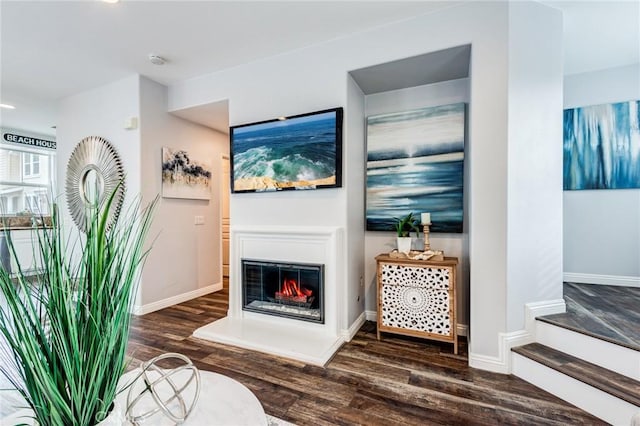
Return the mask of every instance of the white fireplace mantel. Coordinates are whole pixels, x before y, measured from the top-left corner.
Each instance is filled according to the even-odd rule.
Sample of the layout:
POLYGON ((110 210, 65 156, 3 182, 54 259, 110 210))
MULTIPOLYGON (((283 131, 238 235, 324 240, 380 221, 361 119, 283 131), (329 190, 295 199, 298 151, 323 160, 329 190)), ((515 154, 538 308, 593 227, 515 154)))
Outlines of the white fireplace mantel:
POLYGON ((196 330, 195 337, 216 341, 296 359, 323 366, 344 341, 340 328, 346 297, 346 286, 339 286, 341 261, 344 257, 344 246, 342 238, 342 228, 335 227, 231 226, 229 301, 228 316, 196 330), (321 324, 242 310, 241 259, 245 259, 284 262, 324 264, 324 290, 325 322, 321 324))

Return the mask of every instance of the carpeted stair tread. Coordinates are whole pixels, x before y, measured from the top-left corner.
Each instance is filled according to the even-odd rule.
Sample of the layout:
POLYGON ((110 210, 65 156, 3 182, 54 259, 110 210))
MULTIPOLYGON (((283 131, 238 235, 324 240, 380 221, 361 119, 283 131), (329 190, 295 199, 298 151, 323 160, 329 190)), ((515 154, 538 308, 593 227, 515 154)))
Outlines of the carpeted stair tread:
POLYGON ((634 405, 640 407, 640 382, 570 355, 538 343, 533 343, 511 349, 516 353, 589 385, 634 405))

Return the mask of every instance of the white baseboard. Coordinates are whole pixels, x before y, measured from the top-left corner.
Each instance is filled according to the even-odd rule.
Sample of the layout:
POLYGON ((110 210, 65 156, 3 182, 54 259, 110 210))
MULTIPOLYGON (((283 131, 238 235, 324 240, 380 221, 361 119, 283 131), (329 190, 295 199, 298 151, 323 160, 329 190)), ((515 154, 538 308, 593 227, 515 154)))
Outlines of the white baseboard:
POLYGON ((589 274, 565 272, 563 275, 563 281, 568 282, 591 284, 622 286, 633 287, 640 287, 640 277, 630 276, 619 276, 611 275, 589 274))
POLYGON ((135 306, 133 313, 135 315, 144 315, 177 304, 214 292, 219 291, 223 289, 223 283, 221 282, 185 293, 174 296, 148 304, 140 306, 140 305, 135 306))
POLYGON ((566 311, 565 299, 556 299, 547 301, 535 302, 525 304, 525 330, 534 337, 536 337, 535 331, 536 329, 536 318, 541 316, 567 312, 566 311))
POLYGON ((377 322, 377 311, 373 311, 370 310, 366 311, 365 310, 366 320, 369 321, 377 322))
POLYGON ((353 323, 348 329, 340 331, 345 342, 351 341, 352 339, 365 322, 366 318, 366 313, 362 312, 360 315, 353 323))
POLYGON ((525 305, 525 329, 506 333, 499 333, 498 338, 498 356, 491 356, 474 353, 470 351, 474 348, 470 345, 469 360, 469 365, 476 368, 506 374, 512 373, 512 361, 511 348, 518 346, 527 344, 535 341, 535 318, 539 316, 565 312, 566 308, 564 299, 555 299, 552 300, 529 303, 525 305))
POLYGON ((528 332, 524 330, 498 334, 499 344, 498 348, 499 352, 497 357, 479 354, 469 352, 469 365, 472 367, 494 372, 505 374, 511 374, 511 348, 533 342, 533 336, 528 332))
POLYGON ((468 357, 470 367, 477 368, 483 370, 494 372, 498 373, 507 374, 507 370, 506 363, 500 356, 495 357, 469 352, 468 357))

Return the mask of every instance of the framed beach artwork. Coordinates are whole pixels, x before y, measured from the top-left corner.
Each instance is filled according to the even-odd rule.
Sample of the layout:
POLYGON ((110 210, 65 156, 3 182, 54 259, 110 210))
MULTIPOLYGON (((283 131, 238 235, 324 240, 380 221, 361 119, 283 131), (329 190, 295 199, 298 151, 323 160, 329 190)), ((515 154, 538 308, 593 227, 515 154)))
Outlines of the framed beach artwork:
POLYGON ((176 198, 209 200, 211 196, 211 185, 212 169, 209 163, 191 156, 186 150, 162 147, 162 196, 166 198, 176 198))
POLYGON ((341 187, 342 167, 342 130, 343 108, 329 109, 230 127, 231 189, 232 193, 320 189, 341 187))
POLYGON ((623 102, 583 107, 564 110, 564 125, 563 140, 564 162, 563 166, 564 190, 613 189, 640 188, 640 101, 623 102))
POLYGON ((366 230, 377 231, 393 231, 395 219, 412 212, 419 218, 421 212, 430 212, 432 225, 430 232, 459 233, 463 231, 463 193, 464 171, 465 115, 465 103, 458 103, 367 117, 366 230))

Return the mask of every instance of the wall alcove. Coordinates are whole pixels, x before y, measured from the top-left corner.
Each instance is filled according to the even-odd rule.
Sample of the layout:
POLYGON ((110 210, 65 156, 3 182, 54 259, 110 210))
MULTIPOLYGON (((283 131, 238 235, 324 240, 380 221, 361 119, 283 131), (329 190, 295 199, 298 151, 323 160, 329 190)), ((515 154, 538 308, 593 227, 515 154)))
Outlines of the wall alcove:
MULTIPOLYGON (((374 115, 406 111, 419 108, 459 103, 470 104, 470 71, 471 45, 463 45, 350 71, 351 84, 357 86, 357 90, 349 90, 349 105, 359 105, 362 110, 362 136, 366 139, 366 118, 374 115)), ((468 171, 470 158, 468 151, 471 138, 469 134, 467 124, 465 146, 465 170, 463 204, 463 232, 458 234, 448 233, 431 233, 431 246, 444 251, 447 256, 459 257, 457 292, 458 296, 458 334, 468 335, 470 279, 469 266, 469 223, 468 219, 469 179, 468 171)), ((365 231, 365 310, 368 320, 375 320, 376 304, 375 255, 392 250, 393 233, 365 231)), ((469 118, 468 114, 466 118, 468 124, 469 118)))

